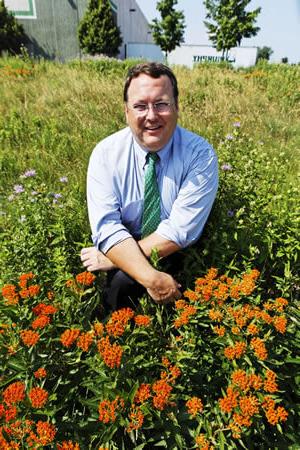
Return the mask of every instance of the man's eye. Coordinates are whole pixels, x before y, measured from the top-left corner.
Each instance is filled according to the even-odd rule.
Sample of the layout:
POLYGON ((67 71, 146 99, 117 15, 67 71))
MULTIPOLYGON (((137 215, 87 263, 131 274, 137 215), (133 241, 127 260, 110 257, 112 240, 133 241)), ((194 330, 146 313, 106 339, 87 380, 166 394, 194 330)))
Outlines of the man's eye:
POLYGON ((133 109, 139 112, 142 112, 146 110, 147 109, 147 105, 143 104, 137 104, 133 106, 133 109))
POLYGON ((156 110, 159 111, 166 111, 169 107, 169 103, 165 102, 157 102, 156 104, 155 102, 155 106, 154 104, 156 110))

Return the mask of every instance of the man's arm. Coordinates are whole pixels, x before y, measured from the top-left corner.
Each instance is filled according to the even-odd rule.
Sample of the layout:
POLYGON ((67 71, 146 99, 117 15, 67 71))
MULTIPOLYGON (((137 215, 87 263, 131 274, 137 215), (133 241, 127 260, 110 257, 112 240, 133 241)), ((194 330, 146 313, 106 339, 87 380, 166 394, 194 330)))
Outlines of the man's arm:
POLYGON ((177 298, 180 298, 181 294, 179 290, 180 286, 172 276, 166 273, 154 269, 148 261, 137 242, 133 238, 129 238, 112 247, 107 253, 107 258, 120 269, 126 273, 146 288, 153 299, 159 303, 166 303, 177 298))

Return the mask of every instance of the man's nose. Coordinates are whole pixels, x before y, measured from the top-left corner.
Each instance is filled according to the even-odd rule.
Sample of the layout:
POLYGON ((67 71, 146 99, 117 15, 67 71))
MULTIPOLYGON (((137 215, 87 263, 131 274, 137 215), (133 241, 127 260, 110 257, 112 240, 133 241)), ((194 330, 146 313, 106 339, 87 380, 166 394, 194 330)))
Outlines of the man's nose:
POLYGON ((156 117, 157 113, 157 112, 153 104, 148 104, 148 108, 146 113, 146 117, 151 119, 151 118, 156 117))

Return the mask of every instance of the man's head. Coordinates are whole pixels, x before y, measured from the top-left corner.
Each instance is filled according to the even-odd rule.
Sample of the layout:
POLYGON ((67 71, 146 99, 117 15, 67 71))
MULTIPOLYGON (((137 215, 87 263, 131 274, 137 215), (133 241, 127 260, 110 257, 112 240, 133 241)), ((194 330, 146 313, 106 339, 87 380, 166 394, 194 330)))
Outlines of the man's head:
POLYGON ((130 69, 124 87, 124 93, 125 111, 127 122, 131 129, 138 143, 149 151, 157 151, 164 147, 168 142, 173 134, 177 123, 178 113, 178 92, 177 81, 172 71, 166 66, 160 63, 155 63, 151 62, 137 65, 130 69))

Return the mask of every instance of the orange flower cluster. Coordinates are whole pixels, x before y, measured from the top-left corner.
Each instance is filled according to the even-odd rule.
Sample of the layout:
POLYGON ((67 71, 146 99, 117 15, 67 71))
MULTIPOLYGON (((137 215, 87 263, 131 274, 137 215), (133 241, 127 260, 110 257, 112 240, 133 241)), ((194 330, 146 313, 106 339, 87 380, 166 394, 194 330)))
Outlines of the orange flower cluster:
POLYGON ((129 308, 123 308, 113 312, 109 321, 108 322, 105 327, 108 334, 115 336, 115 337, 123 335, 123 334, 128 323, 134 316, 134 312, 131 308, 127 307, 129 308))
POLYGON ((197 309, 195 306, 191 305, 185 305, 182 310, 181 314, 179 316, 174 322, 174 324, 175 328, 179 328, 184 325, 187 325, 189 322, 190 317, 196 314, 197 313, 197 309))
POLYGON ((3 417, 6 423, 7 423, 15 419, 17 415, 17 409, 15 406, 9 405, 0 404, 0 420, 2 416, 3 417))
POLYGON ((28 445, 34 447, 36 443, 39 446, 44 446, 48 445, 52 443, 54 439, 56 434, 56 430, 54 426, 48 422, 40 421, 38 421, 36 425, 36 433, 31 432, 29 437, 28 440, 28 445))
POLYGON ((213 450, 214 448, 209 442, 206 438, 204 434, 201 434, 196 437, 195 441, 199 450, 213 450))
POLYGON ((49 325, 50 321, 51 321, 49 316, 47 315, 40 315, 31 323, 31 327, 34 329, 42 329, 49 325))
POLYGON ((136 393, 134 398, 134 402, 138 404, 141 404, 148 400, 151 396, 151 388, 150 384, 149 384, 144 383, 140 385, 136 393))
POLYGON ((46 403, 48 399, 48 392, 42 388, 38 387, 35 387, 30 390, 28 395, 32 406, 34 408, 42 408, 46 403))
POLYGON ((69 440, 70 441, 64 441, 60 444, 57 444, 57 450, 80 450, 80 447, 78 443, 73 443, 73 442, 69 440))
POLYGON ((151 318, 147 315, 137 315, 134 317, 134 321, 137 326, 142 327, 142 326, 145 327, 149 326, 151 322, 151 318))
POLYGON ((104 327, 102 323, 100 322, 94 322, 93 327, 93 328, 95 335, 99 337, 103 335, 104 331, 104 327))
POLYGON ((30 330, 22 330, 20 333, 21 338, 24 344, 29 347, 33 346, 39 341, 40 337, 40 336, 37 332, 30 330))
POLYGON ((275 425, 279 422, 283 422, 287 420, 288 414, 284 407, 280 406, 276 407, 275 402, 270 396, 266 396, 268 397, 265 397, 262 406, 265 412, 266 417, 268 421, 271 425, 275 425))
POLYGON ((86 271, 83 272, 78 274, 77 274, 75 278, 77 283, 81 284, 83 286, 91 286, 96 278, 97 277, 90 272, 86 271))
POLYGON ((246 351, 247 347, 247 345, 246 343, 241 341, 237 341, 233 346, 229 346, 224 349, 224 356, 230 360, 237 359, 241 358, 246 351))
POLYGON ((99 421, 100 421, 106 424, 112 422, 116 421, 116 413, 124 408, 124 401, 121 397, 116 397, 115 400, 111 401, 109 400, 105 400, 101 401, 98 407, 99 417, 99 421))
POLYGON ((77 339, 80 334, 80 330, 78 329, 68 329, 64 331, 60 337, 60 340, 63 346, 68 348, 72 346, 72 345, 77 339))
POLYGON ((221 322, 221 321, 223 318, 223 313, 221 311, 214 309, 210 309, 209 312, 209 316, 212 321, 221 322))
POLYGON ((84 333, 81 333, 77 340, 77 344, 76 342, 77 347, 81 349, 82 351, 86 352, 90 349, 89 348, 93 341, 94 336, 93 332, 88 332, 84 333))
POLYGON ((231 377, 232 379, 233 384, 237 385, 241 390, 241 391, 245 393, 249 391, 250 389, 259 390, 262 386, 263 382, 261 377, 260 375, 252 374, 247 375, 245 371, 241 369, 238 369, 233 372, 231 377))
MULTIPOLYGON (((191 302, 194 302, 198 300, 199 299, 199 295, 195 292, 189 289, 185 291, 184 290, 184 294, 183 292, 184 297, 188 298, 191 302)), ((184 300, 180 300, 183 302, 184 302, 184 300)))
POLYGON ((19 295, 16 291, 16 286, 11 284, 8 284, 2 287, 2 295, 6 301, 7 304, 10 305, 14 305, 18 304, 19 300, 19 295))
POLYGON ((153 398, 153 406, 157 409, 162 411, 167 405, 169 402, 169 397, 171 393, 173 387, 164 380, 162 379, 157 381, 153 384, 152 389, 154 391, 155 395, 153 398))
POLYGON ((52 305, 48 305, 44 303, 39 303, 38 305, 31 309, 36 316, 45 315, 50 315, 55 314, 58 310, 57 308, 52 305))
POLYGON ((133 430, 137 430, 141 428, 143 424, 144 419, 144 415, 140 409, 134 406, 130 412, 129 415, 130 422, 126 430, 129 433, 133 431, 133 430))
POLYGON ((214 332, 220 336, 221 336, 221 337, 225 335, 225 331, 226 331, 224 326, 217 326, 213 327, 214 332))
POLYGON ((104 337, 100 339, 97 344, 98 350, 104 362, 108 367, 112 368, 119 367, 121 364, 121 360, 123 352, 122 347, 116 343, 112 344, 111 344, 108 336, 104 337))
POLYGON ((284 308, 288 305, 288 301, 285 299, 281 297, 277 298, 276 297, 274 304, 274 309, 278 311, 279 312, 283 312, 284 308))
POLYGON ((40 292, 41 289, 39 285, 32 285, 27 288, 20 290, 19 294, 21 298, 25 299, 26 298, 33 298, 37 296, 40 292))
POLYGON ((277 316, 273 318, 273 324, 276 330, 282 334, 284 334, 286 331, 287 320, 285 316, 283 315, 279 316, 277 316))
POLYGON ((238 401, 239 393, 230 386, 227 389, 227 395, 220 399, 219 400, 219 405, 222 411, 228 413, 230 413, 234 408, 238 406, 238 401))
POLYGON ((250 344, 251 348, 253 349, 255 354, 258 359, 263 360, 267 359, 268 355, 268 353, 264 343, 263 340, 257 337, 256 338, 252 338, 250 344))
POLYGON ((35 278, 35 276, 32 272, 28 272, 30 273, 21 274, 19 278, 19 285, 22 289, 26 289, 28 284, 28 280, 31 280, 35 278))
POLYGON ((266 377, 264 381, 264 389, 266 392, 273 393, 278 391, 278 386, 276 382, 276 375, 273 371, 269 370, 267 370, 266 373, 266 377))
POLYGON ((36 371, 34 373, 34 377, 38 379, 45 378, 47 376, 47 372, 46 369, 41 367, 42 368, 40 368, 36 371))
POLYGON ((193 396, 195 397, 191 397, 186 403, 186 406, 189 414, 193 416, 194 418, 198 413, 203 411, 203 404, 201 399, 197 397, 193 396))
POLYGON ((248 325, 247 330, 250 335, 257 335, 259 332, 259 328, 253 323, 252 323, 248 325))

